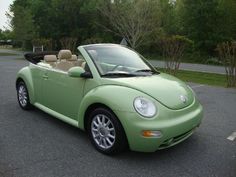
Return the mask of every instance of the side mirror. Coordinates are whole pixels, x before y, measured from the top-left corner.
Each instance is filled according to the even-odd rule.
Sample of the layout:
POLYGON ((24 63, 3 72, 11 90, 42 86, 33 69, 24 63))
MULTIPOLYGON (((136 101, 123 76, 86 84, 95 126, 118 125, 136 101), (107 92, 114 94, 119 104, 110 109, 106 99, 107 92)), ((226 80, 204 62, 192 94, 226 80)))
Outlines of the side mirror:
POLYGON ((73 67, 69 69, 68 74, 70 77, 81 77, 81 74, 85 73, 85 70, 81 67, 73 67))

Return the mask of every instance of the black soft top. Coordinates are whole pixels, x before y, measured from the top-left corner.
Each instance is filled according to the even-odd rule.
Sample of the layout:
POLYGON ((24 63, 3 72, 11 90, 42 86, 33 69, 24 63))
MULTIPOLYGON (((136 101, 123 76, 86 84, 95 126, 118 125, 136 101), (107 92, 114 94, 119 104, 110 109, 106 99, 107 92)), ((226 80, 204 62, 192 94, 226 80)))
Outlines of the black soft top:
POLYGON ((56 51, 46 51, 44 52, 39 52, 31 53, 27 53, 24 55, 26 60, 27 60, 32 63, 35 64, 39 63, 41 60, 44 60, 44 56, 47 55, 58 55, 58 52, 56 51))

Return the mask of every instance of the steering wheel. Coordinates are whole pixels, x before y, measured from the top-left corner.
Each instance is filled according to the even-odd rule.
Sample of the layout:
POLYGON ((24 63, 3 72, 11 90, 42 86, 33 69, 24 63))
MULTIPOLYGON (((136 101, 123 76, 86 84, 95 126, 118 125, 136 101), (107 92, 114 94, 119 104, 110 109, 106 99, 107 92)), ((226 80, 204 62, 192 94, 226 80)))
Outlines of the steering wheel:
POLYGON ((112 67, 112 71, 115 71, 118 67, 123 66, 119 64, 117 65, 113 68, 112 67))

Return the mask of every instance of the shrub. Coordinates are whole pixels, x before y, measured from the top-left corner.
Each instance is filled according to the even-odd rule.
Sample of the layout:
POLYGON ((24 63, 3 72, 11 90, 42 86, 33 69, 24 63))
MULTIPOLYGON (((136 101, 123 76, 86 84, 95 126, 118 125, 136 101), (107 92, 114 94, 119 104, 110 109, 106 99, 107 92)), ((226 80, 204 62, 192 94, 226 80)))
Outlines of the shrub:
POLYGON ((62 49, 69 49, 73 52, 75 52, 75 50, 77 42, 77 38, 75 37, 65 37, 61 39, 60 40, 60 41, 62 49))
POLYGON ((227 86, 230 87, 236 87, 236 41, 232 42, 224 42, 220 44, 218 44, 217 49, 219 56, 225 67, 226 74, 227 80, 227 86))
POLYGON ((182 58, 187 47, 193 46, 192 45, 193 43, 194 42, 184 36, 175 35, 173 36, 167 37, 163 37, 160 41, 159 45, 162 51, 162 54, 164 58, 167 72, 171 74, 175 75, 177 70, 179 69, 181 61, 181 57, 182 58))

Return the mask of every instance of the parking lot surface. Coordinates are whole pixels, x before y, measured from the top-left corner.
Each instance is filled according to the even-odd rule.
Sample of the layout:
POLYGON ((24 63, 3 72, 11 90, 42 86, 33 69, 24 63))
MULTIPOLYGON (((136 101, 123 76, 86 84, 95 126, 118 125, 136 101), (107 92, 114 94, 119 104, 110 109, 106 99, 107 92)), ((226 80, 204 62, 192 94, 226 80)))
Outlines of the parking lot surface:
POLYGON ((175 177, 179 176, 184 177, 236 177, 236 140, 231 141, 226 138, 236 130, 236 89, 229 89, 195 84, 189 83, 195 91, 204 108, 204 118, 201 125, 189 139, 174 147, 152 153, 140 153, 128 151, 115 156, 106 156, 96 151, 90 143, 85 133, 78 129, 64 123, 37 109, 30 111, 23 111, 18 105, 16 97, 15 84, 15 77, 18 70, 27 65, 26 61, 12 57, 0 57, 0 145, 0 177, 83 177, 92 176, 123 177, 127 176, 142 177, 154 177, 158 176, 162 177, 175 177))

